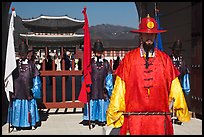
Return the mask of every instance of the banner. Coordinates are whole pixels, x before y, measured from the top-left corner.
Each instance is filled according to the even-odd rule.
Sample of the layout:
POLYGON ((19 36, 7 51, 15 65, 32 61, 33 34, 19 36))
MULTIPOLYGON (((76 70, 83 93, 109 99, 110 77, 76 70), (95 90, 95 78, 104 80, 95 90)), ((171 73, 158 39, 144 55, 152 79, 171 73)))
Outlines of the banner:
POLYGON ((85 23, 83 28, 84 32, 84 48, 83 59, 84 57, 83 62, 83 79, 84 79, 82 83, 82 85, 78 99, 80 101, 84 103, 87 103, 87 93, 91 92, 90 91, 90 87, 92 83, 91 78, 91 45, 89 29, 88 18, 86 12, 86 8, 85 6, 82 12, 84 15, 84 17, 85 23))
MULTIPOLYGON (((155 47, 156 47, 160 50, 163 51, 162 43, 161 34, 159 33, 158 32, 157 37, 154 43, 155 47)), ((160 23, 159 14, 160 16, 159 10, 156 5, 155 3, 155 19, 157 23, 158 27, 157 29, 163 29, 160 27, 160 23)))
POLYGON ((10 102, 9 92, 14 92, 13 89, 13 80, 12 73, 14 69, 15 69, 17 65, 16 64, 15 50, 14 43, 14 38, 13 34, 14 30, 14 17, 16 17, 15 9, 13 7, 12 9, 12 13, 10 21, 8 37, 8 41, 7 46, 6 55, 5 72, 4 78, 5 90, 7 97, 8 101, 10 102))

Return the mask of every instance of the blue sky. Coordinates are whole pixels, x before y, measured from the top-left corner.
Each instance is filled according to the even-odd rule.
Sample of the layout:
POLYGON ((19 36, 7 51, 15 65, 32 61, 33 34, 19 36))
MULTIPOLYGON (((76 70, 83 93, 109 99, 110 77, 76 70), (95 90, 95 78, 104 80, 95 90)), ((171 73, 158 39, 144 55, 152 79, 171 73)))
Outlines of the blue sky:
MULTIPOLYGON (((102 24, 108 24, 124 26, 135 28, 138 28, 138 14, 134 2, 12 2, 11 7, 14 7, 17 15, 24 19, 32 18, 33 17, 37 17, 41 15, 62 16, 66 15, 73 18, 80 19, 80 20, 84 19, 82 12, 82 11, 85 5, 87 8, 87 14, 89 22, 89 26, 97 25, 102 24)), ((11 10, 10 8, 10 12, 11 14, 11 10)))

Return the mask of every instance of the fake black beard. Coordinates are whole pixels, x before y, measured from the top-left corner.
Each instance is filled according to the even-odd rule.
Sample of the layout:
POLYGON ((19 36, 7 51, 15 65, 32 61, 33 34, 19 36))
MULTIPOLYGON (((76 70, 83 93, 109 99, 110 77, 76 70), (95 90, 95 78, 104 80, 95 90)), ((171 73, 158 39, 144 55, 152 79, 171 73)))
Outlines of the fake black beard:
POLYGON ((149 44, 147 45, 144 41, 143 46, 144 50, 146 53, 146 64, 145 65, 147 69, 149 65, 148 61, 149 57, 149 52, 153 54, 154 50, 154 45, 153 44, 149 44))
POLYGON ((154 44, 149 44, 147 45, 144 41, 143 43, 143 47, 145 52, 147 53, 151 52, 152 54, 154 51, 154 44))

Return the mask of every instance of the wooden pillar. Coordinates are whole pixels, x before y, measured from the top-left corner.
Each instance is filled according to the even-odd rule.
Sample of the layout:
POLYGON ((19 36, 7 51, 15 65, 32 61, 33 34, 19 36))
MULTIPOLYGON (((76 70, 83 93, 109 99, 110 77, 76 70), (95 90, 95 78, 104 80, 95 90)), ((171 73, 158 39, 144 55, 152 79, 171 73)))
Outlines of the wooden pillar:
MULTIPOLYGON (((52 85, 53 87, 52 86, 53 98, 53 102, 56 102, 56 76, 53 76, 52 79, 52 85)), ((55 70, 55 62, 56 61, 52 60, 52 71, 56 71, 55 70)), ((55 72, 53 72, 53 73, 54 73, 55 72)))
POLYGON ((113 51, 111 49, 110 53, 110 57, 113 57, 113 51))
MULTIPOLYGON (((46 103, 46 77, 44 75, 43 80, 43 89, 42 87, 43 93, 43 103, 46 103)), ((45 71, 45 58, 43 61, 42 70, 45 71)))
POLYGON ((48 49, 47 45, 46 47, 45 45, 45 55, 47 59, 48 53, 49 55, 48 49))
POLYGON ((113 53, 113 57, 117 56, 116 55, 116 51, 114 49, 113 53))
MULTIPOLYGON (((66 100, 66 81, 65 76, 62 76, 62 102, 65 102, 66 100)), ((61 68, 63 72, 65 69, 65 60, 62 60, 62 68, 61 68)))
POLYGON ((110 59, 110 65, 112 70, 113 66, 112 68, 113 65, 113 61, 114 60, 110 59))
POLYGON ((120 58, 122 55, 122 51, 120 49, 119 54, 120 58))
POLYGON ((61 59, 63 57, 63 53, 64 49, 65 48, 61 47, 61 56, 60 54, 61 58, 60 56, 61 59))

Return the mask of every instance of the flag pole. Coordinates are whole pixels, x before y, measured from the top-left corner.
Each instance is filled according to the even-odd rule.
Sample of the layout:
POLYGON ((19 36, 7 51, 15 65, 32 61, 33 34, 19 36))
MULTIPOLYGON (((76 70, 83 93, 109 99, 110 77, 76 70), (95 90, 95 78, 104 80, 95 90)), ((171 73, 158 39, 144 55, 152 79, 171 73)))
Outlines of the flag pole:
MULTIPOLYGON (((163 51, 162 42, 161 35, 162 34, 158 33, 154 44, 155 44, 155 48, 156 46, 159 50, 163 51)), ((158 29, 161 29, 160 24, 160 18, 159 20, 160 13, 158 12, 160 12, 158 8, 156 1, 155 3, 155 19, 157 23, 158 27, 158 29)))
MULTIPOLYGON (((87 92, 87 99, 88 99, 88 118, 89 118, 88 123, 89 123, 89 130, 91 130, 91 120, 90 120, 90 93, 87 92)), ((87 14, 86 14, 86 7, 84 7, 84 15, 85 15, 85 20, 86 20, 86 22, 85 21, 86 25, 88 27, 88 18, 87 18, 87 14)), ((90 32, 88 32, 86 34, 90 32)), ((87 37, 87 36, 86 37, 87 37)), ((90 62, 89 62, 90 63, 90 62)), ((88 64, 87 64, 88 65, 88 64)), ((90 65, 90 64, 89 64, 90 65)))
POLYGON ((11 109, 10 111, 11 107, 11 103, 9 102, 8 117, 8 133, 10 133, 10 123, 11 119, 10 115, 11 109))
POLYGON ((6 54, 5 72, 4 79, 5 93, 6 91, 7 98, 9 102, 8 111, 8 131, 10 134, 10 123, 12 118, 11 117, 11 108, 12 102, 11 97, 11 93, 14 93, 13 82, 12 72, 13 72, 17 65, 16 64, 15 50, 14 43, 14 34, 13 36, 14 28, 14 17, 16 17, 15 9, 16 8, 12 7, 12 13, 9 26, 8 40, 6 54))
POLYGON ((9 120, 8 121, 8 133, 11 133, 11 130, 10 132, 12 118, 11 116, 13 115, 11 115, 12 109, 11 111, 12 107, 12 99, 10 94, 9 96, 10 100, 9 104, 8 115, 9 120))
POLYGON ((91 126, 90 113, 90 95, 91 94, 87 93, 88 103, 88 119, 89 117, 88 121, 89 125, 89 130, 91 130, 91 126))
MULTIPOLYGON (((157 15, 157 11, 155 10, 157 10, 157 6, 156 1, 154 5, 156 6, 154 6, 155 8, 154 7, 155 15, 155 19, 157 22, 157 17, 158 19, 157 15)), ((158 47, 158 35, 156 36, 155 47, 159 48, 158 47)), ((158 25, 158 22, 157 23, 158 25)))
POLYGON ((86 12, 86 8, 85 6, 82 12, 84 15, 84 19, 85 21, 83 29, 84 31, 84 48, 83 59, 83 78, 84 78, 80 92, 78 99, 80 101, 86 104, 87 102, 88 108, 89 125, 89 129, 91 129, 90 114, 90 95, 91 89, 90 85, 92 84, 91 77, 91 48, 90 35, 89 31, 88 18, 86 12))

